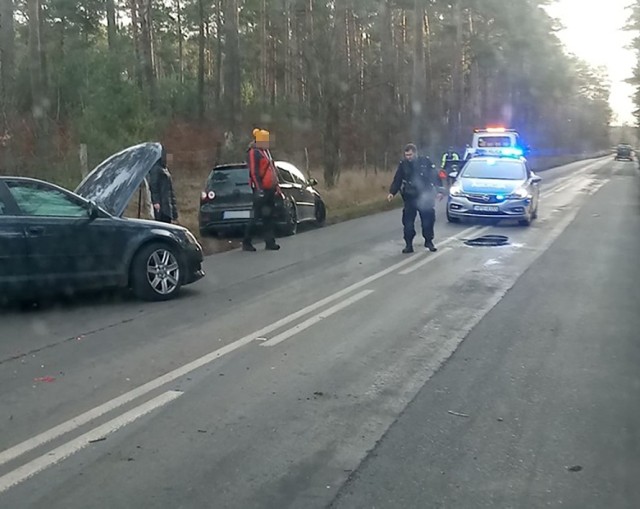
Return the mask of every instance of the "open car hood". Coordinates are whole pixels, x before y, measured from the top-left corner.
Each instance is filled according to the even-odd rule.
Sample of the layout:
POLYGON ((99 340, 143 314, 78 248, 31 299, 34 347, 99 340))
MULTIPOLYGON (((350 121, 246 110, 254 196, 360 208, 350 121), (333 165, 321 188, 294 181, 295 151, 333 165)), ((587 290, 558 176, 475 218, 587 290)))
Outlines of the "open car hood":
POLYGON ((143 143, 125 149, 118 153, 111 156, 100 164, 87 175, 76 189, 75 193, 88 200, 94 201, 97 205, 114 216, 122 216, 133 196, 153 166, 162 159, 162 145, 158 143, 143 143))

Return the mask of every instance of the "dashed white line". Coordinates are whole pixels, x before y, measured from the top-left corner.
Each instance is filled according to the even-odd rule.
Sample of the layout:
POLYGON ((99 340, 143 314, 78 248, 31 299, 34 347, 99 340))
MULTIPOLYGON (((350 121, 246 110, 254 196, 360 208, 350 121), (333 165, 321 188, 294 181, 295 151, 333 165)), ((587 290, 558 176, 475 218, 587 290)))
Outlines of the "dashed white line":
POLYGON ((84 448, 93 442, 101 439, 156 409, 165 405, 182 395, 180 391, 168 391, 148 401, 70 441, 14 470, 0 477, 0 493, 24 481, 45 469, 63 460, 84 448))
POLYGON ((308 319, 281 333, 261 344, 261 346, 270 347, 274 346, 305 330, 332 315, 340 311, 373 293, 374 293, 374 290, 364 290, 325 310, 324 310, 308 319))
POLYGON ((417 270, 423 266, 435 260, 441 256, 449 252, 452 248, 445 248, 434 254, 428 256, 419 262, 399 272, 400 275, 407 275, 417 270))
POLYGON ((416 254, 372 275, 306 307, 216 350, 209 353, 148 382, 109 401, 1 452, 0 453, 0 466, 26 453, 86 424, 97 418, 189 373, 270 333, 334 301, 338 300, 352 292, 369 284, 411 263, 422 255, 416 254))

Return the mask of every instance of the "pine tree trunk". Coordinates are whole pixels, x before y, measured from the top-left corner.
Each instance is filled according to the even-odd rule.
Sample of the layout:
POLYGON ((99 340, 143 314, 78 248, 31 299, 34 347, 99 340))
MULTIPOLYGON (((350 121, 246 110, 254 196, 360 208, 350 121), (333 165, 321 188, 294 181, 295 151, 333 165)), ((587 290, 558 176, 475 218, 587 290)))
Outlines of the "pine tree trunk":
POLYGON ((134 67, 134 72, 139 88, 143 89, 142 67, 141 58, 142 60, 142 55, 140 39, 140 23, 138 13, 139 12, 138 5, 138 0, 129 0, 129 4, 131 15, 131 22, 134 53, 135 60, 134 67))
POLYGON ((413 73, 411 97, 411 134, 412 138, 420 150, 424 150, 428 141, 426 135, 427 132, 425 120, 427 118, 425 105, 426 95, 426 70, 424 56, 424 6, 422 0, 415 0, 414 7, 414 30, 413 73))
POLYGON ((181 84, 185 83, 184 82, 184 48, 183 50, 184 40, 182 24, 182 8, 180 0, 176 0, 177 23, 178 41, 178 48, 179 70, 179 79, 181 84))
POLYGON ((42 158, 46 156, 48 145, 48 101, 44 76, 42 53, 42 32, 41 9, 40 0, 27 0, 29 34, 28 32, 29 65, 31 86, 31 99, 32 115, 35 122, 36 130, 36 150, 38 157, 42 158))
POLYGON ((205 49, 206 41, 204 11, 204 0, 198 0, 199 31, 198 44, 198 115, 200 119, 204 118, 205 109, 204 92, 205 60, 205 49))
POLYGON ((215 98, 216 112, 220 112, 221 106, 221 101, 223 82, 222 83, 223 57, 222 34, 223 29, 222 22, 222 0, 217 0, 216 17, 216 55, 215 98))
POLYGON ((225 37, 225 68, 224 66, 225 85, 224 89, 225 95, 225 101, 228 108, 228 118, 230 123, 231 131, 235 132, 241 117, 241 75, 238 24, 238 0, 225 0, 225 7, 224 25, 225 37))
POLYGON ((7 120, 13 112, 14 104, 15 57, 15 39, 14 16, 14 9, 13 0, 2 0, 0 3, 0 90, 1 112, 0 127, 2 127, 2 132, 0 132, 1 137, 8 128, 7 120))
POLYGON ((115 9, 115 5, 114 0, 106 0, 107 29, 108 43, 109 51, 114 52, 116 48, 116 33, 117 29, 116 24, 115 9))
POLYGON ((157 100, 156 93, 156 89, 153 54, 152 33, 152 0, 139 0, 139 6, 141 33, 141 47, 142 67, 143 75, 149 96, 149 101, 152 108, 154 108, 157 100))

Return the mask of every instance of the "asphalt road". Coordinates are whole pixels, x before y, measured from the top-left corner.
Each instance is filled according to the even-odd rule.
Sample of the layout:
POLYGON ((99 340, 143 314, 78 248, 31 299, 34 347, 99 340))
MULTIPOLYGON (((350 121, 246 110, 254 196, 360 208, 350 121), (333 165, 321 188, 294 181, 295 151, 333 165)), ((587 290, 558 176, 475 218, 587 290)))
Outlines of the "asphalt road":
POLYGON ((119 298, 101 297, 44 309, 0 310, 0 507, 84 508, 325 507, 526 507, 542 506, 595 507, 637 507, 640 503, 639 374, 637 256, 640 239, 640 176, 635 165, 607 160, 576 163, 542 173, 544 198, 539 219, 532 227, 448 225, 441 215, 437 228, 440 251, 403 256, 398 210, 284 238, 282 252, 231 252, 206 259, 207 278, 186 290, 179 300, 152 305, 119 298), (510 235, 511 245, 499 248, 471 248, 460 240, 486 232, 510 235))

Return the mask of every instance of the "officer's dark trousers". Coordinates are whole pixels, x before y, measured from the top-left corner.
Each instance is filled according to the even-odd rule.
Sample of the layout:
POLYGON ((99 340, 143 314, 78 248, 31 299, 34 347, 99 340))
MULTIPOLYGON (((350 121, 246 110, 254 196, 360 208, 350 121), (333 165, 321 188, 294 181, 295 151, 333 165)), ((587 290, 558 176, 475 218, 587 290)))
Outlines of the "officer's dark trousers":
POLYGON ((436 217, 435 213, 435 209, 432 203, 425 204, 419 208, 417 200, 407 199, 404 204, 402 219, 404 230, 404 239, 407 244, 411 244, 416 234, 415 227, 415 223, 416 215, 420 215, 422 227, 422 235, 426 241, 432 241, 434 237, 434 226, 436 217))

